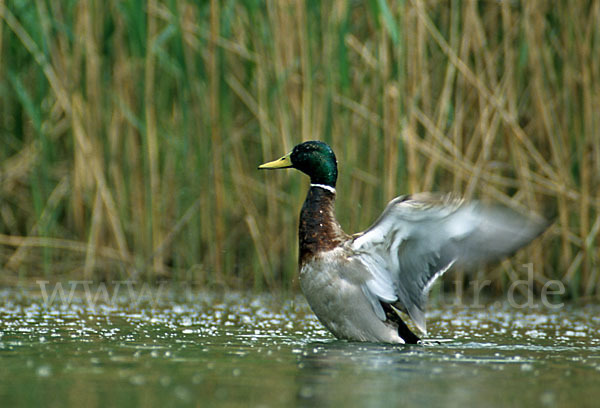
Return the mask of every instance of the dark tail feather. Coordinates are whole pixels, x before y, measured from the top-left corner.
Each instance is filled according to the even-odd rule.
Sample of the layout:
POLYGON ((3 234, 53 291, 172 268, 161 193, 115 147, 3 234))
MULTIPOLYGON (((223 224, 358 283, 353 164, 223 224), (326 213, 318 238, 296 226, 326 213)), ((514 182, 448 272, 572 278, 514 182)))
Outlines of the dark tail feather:
POLYGON ((421 339, 413 333, 404 322, 399 314, 398 310, 392 305, 384 302, 380 302, 386 314, 387 319, 397 324, 398 326, 398 333, 401 338, 405 341, 405 344, 417 344, 421 339))
POLYGON ((407 326, 402 319, 398 318, 398 332, 399 336, 403 338, 406 344, 417 344, 420 340, 420 338, 413 333, 407 326))

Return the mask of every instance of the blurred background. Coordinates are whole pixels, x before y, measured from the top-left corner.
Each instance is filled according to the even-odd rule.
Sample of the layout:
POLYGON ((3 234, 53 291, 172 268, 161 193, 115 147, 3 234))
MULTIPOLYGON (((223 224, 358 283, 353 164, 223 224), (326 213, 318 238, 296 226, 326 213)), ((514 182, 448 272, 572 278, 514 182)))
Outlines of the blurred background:
MULTIPOLYGON (((548 232, 516 257, 477 274, 493 282, 489 290, 500 294, 512 280, 527 279, 526 263, 531 263, 537 289, 552 278, 564 282, 570 297, 597 297, 600 290, 598 235, 600 224, 600 2, 373 0, 369 1, 143 0, 2 0, 0 8, 0 282, 6 284, 40 278, 52 280, 81 279, 191 282, 200 287, 215 287, 295 290, 297 286, 297 217, 306 192, 308 178, 292 171, 258 172, 256 166, 279 157, 303 140, 318 139, 331 143, 339 162, 337 217, 349 233, 367 228, 395 195, 420 191, 453 191, 467 197, 502 203, 522 211, 534 211, 556 220, 548 232)), ((447 274, 447 289, 469 291, 470 275, 447 274)))

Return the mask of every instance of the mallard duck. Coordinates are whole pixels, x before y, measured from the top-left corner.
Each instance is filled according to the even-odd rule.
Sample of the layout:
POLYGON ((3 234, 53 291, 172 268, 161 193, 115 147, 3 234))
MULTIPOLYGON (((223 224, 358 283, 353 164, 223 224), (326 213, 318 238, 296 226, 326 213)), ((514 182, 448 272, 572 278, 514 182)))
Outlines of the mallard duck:
POLYGON ((354 341, 415 344, 421 340, 403 321, 403 316, 407 314, 421 334, 426 334, 425 307, 429 290, 436 279, 455 265, 472 265, 505 257, 527 244, 547 228, 548 223, 539 216, 525 216, 507 208, 465 201, 452 195, 438 195, 426 193, 400 196, 392 200, 372 226, 362 233, 349 235, 344 232, 335 217, 334 206, 336 196, 337 162, 334 152, 326 143, 319 141, 308 141, 295 146, 291 152, 279 159, 260 165, 259 169, 294 168, 310 176, 310 188, 300 213, 299 228, 299 278, 301 288, 311 308, 323 325, 338 338, 354 341))

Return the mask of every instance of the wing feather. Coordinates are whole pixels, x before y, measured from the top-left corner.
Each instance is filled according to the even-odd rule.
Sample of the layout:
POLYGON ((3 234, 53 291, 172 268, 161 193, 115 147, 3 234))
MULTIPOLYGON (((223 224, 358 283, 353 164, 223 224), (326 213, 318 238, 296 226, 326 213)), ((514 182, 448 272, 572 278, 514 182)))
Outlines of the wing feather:
MULTIPOLYGON (((548 223, 538 216, 526 216, 504 207, 488 205, 477 202, 467 203, 451 195, 420 194, 412 196, 401 196, 391 201, 377 221, 365 232, 355 237, 351 244, 355 256, 371 274, 362 287, 368 298, 395 305, 408 313, 419 329, 424 332, 426 327, 424 310, 429 290, 433 282, 455 264, 467 266, 499 259, 509 255, 528 243, 546 229, 548 223)), ((374 304, 377 315, 381 318, 382 314, 374 304)))

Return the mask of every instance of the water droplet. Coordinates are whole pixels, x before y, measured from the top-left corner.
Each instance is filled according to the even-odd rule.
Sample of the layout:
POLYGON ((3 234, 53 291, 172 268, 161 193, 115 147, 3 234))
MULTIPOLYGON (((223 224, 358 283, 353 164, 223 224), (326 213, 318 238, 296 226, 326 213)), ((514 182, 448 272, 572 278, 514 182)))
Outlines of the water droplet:
POLYGON ((526 363, 521 365, 521 371, 532 371, 533 369, 533 365, 528 363, 526 363))
POLYGON ((314 391, 313 387, 305 385, 306 386, 302 386, 299 391, 299 397, 305 399, 312 398, 314 395, 314 391))
POLYGON ((191 396, 190 391, 186 388, 182 386, 177 386, 174 391, 176 398, 177 398, 184 401, 189 401, 191 400, 191 396))
POLYGON ((141 385, 145 384, 145 380, 144 376, 140 374, 137 374, 132 376, 129 378, 131 384, 136 385, 141 385))
POLYGON ((44 365, 37 368, 36 373, 39 377, 46 377, 50 376, 52 371, 50 366, 46 365, 44 365))

